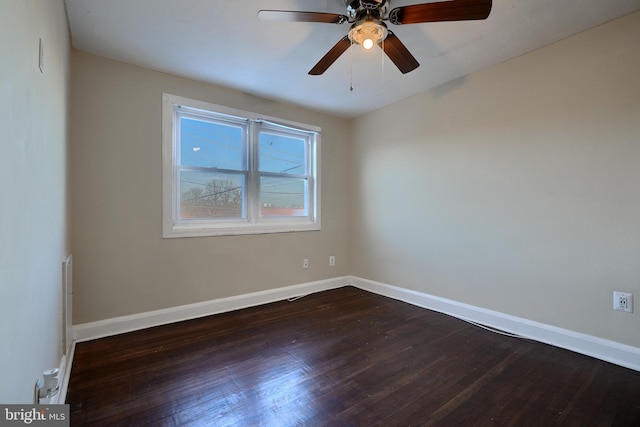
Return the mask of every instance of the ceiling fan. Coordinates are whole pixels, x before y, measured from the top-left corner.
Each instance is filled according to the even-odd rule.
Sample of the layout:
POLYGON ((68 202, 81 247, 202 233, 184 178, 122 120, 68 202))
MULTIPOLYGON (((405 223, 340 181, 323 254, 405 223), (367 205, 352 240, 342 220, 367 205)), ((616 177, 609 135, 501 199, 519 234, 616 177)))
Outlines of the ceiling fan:
POLYGON ((493 0, 451 0, 404 6, 390 9, 390 0, 345 0, 347 15, 321 12, 270 10, 260 10, 257 17, 262 21, 308 22, 340 24, 348 23, 352 24, 348 34, 329 50, 309 72, 310 75, 321 75, 353 44, 360 44, 366 49, 371 49, 375 43, 382 48, 384 52, 404 75, 420 66, 418 62, 394 33, 387 26, 383 21, 388 21, 392 24, 397 25, 432 22, 470 20, 482 20, 487 18, 491 10, 493 0))

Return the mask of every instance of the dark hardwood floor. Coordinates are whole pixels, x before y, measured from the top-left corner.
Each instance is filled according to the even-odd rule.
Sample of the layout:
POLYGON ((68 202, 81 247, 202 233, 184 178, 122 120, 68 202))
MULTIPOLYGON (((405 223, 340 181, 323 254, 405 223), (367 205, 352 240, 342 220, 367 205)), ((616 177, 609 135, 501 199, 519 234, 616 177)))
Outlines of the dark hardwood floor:
POLYGON ((67 397, 73 426, 427 426, 640 426, 640 373, 581 355, 536 342, 499 335, 447 316, 350 287, 310 295, 292 302, 285 301, 77 344, 67 397))

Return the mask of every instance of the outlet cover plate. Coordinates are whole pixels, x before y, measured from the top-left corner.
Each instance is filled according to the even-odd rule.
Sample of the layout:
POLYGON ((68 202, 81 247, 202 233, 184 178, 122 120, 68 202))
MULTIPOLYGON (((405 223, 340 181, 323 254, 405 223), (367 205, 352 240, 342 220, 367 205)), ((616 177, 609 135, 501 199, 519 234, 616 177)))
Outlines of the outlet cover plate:
POLYGON ((633 311, 633 295, 629 293, 614 291, 613 294, 613 309, 615 310, 627 312, 632 313, 633 311))

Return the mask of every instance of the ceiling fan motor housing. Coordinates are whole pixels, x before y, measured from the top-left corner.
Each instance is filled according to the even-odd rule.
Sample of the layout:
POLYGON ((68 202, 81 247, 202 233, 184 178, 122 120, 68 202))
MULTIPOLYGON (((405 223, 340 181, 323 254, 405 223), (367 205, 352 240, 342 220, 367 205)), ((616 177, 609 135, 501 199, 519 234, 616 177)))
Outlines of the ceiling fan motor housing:
POLYGON ((377 19, 381 19, 388 13, 389 7, 389 0, 345 0, 347 10, 347 14, 351 22, 363 19, 367 15, 371 16, 377 19))

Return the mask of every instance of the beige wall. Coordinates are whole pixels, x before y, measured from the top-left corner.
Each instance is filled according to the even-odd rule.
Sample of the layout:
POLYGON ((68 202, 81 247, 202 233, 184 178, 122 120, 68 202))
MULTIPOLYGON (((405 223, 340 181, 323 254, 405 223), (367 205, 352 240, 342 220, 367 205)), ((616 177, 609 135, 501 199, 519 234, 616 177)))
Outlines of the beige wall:
POLYGON ((314 281, 348 274, 347 243, 348 202, 346 185, 348 122, 235 91, 180 78, 78 52, 72 52, 72 167, 74 274, 75 296, 74 323, 82 323, 314 281), (198 238, 162 239, 161 216, 161 105, 163 92, 322 127, 322 231, 308 232, 198 238), (336 267, 328 267, 328 255, 336 255, 336 267), (310 269, 302 270, 302 258, 310 258, 310 269))
POLYGON ((0 403, 32 403, 35 379, 45 370, 59 366, 62 354, 61 341, 62 305, 61 262, 69 252, 67 216, 67 117, 69 42, 63 0, 1 0, 0 5, 0 200, 0 355, 0 403), (45 70, 42 74, 38 67, 38 45, 41 37, 45 48, 45 70))
POLYGON ((76 324, 352 274, 640 347, 639 312, 625 314, 611 310, 612 290, 632 292, 640 299, 640 176, 637 172, 640 156, 640 87, 636 76, 639 65, 640 14, 634 14, 351 121, 346 121, 254 96, 72 51, 72 209, 75 273, 76 324), (165 92, 322 127, 322 232, 312 232, 228 237, 161 239, 161 94, 165 92), (327 256, 337 255, 338 266, 329 268, 327 256), (311 269, 302 270, 301 260, 311 258, 311 269))
POLYGON ((352 274, 640 347, 640 13, 636 13, 356 119, 352 124, 352 225, 351 240, 352 274), (612 290, 632 292, 636 298, 635 314, 612 311, 612 290))

